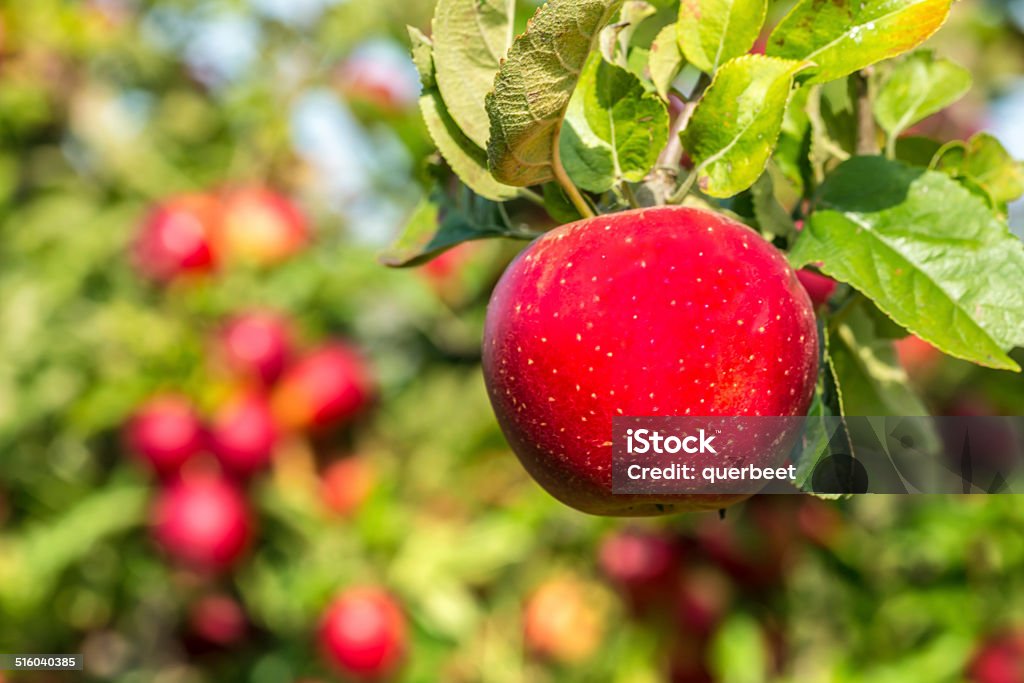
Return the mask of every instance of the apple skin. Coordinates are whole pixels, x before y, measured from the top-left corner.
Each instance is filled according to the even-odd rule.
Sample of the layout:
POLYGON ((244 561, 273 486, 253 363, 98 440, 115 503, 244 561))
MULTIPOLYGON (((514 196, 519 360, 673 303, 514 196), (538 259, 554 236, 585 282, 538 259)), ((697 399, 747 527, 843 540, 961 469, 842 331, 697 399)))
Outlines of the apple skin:
POLYGON ((1024 680, 1024 632, 1016 630, 992 636, 981 644, 968 666, 967 679, 975 683, 1019 683, 1024 680))
POLYGON ((217 412, 210 427, 210 442, 212 451, 226 471, 241 477, 248 477, 269 466, 278 437, 278 433, 268 400, 259 392, 243 391, 230 398, 217 412))
POLYGON ((928 342, 915 335, 911 335, 904 338, 896 340, 894 344, 898 359, 912 381, 919 383, 926 383, 933 378, 943 362, 943 353, 928 342))
POLYGON ((185 275, 200 275, 214 271, 218 264, 215 240, 222 216, 220 203, 217 197, 211 194, 188 194, 170 198, 154 207, 144 221, 133 245, 133 258, 136 268, 145 276, 159 283, 167 283, 185 275))
MULTIPOLYGON (((493 292, 484 326, 483 375, 499 423, 512 448, 530 474, 557 499, 584 512, 607 515, 649 515, 723 507, 747 497, 740 495, 612 495, 612 416, 617 415, 804 416, 811 402, 817 370, 818 342, 812 303, 782 254, 747 227, 706 210, 674 207, 636 210, 575 222, 551 231, 528 246, 507 269, 493 292)), ((749 447, 750 461, 776 462, 778 454, 749 447)), ((676 462, 696 465, 706 462, 700 454, 676 462)))
POLYGON ((272 400, 272 407, 279 424, 290 430, 322 430, 347 423, 367 407, 373 395, 373 384, 370 370, 365 360, 355 349, 340 341, 335 341, 307 353, 287 369, 275 388, 272 400))
POLYGON ((801 284, 807 292, 810 299, 815 308, 821 308, 826 306, 830 298, 837 288, 837 282, 829 277, 808 269, 804 268, 796 271, 796 275, 801 284))
POLYGON ((362 680, 378 680, 394 674, 403 658, 407 648, 407 625, 403 611, 394 597, 382 589, 370 587, 356 587, 345 590, 328 607, 321 620, 318 633, 319 645, 325 659, 341 673, 351 678, 362 680))
POLYGON ((292 337, 289 322, 282 316, 268 311, 254 311, 241 314, 230 320, 221 331, 218 339, 219 353, 225 364, 233 373, 248 379, 254 379, 267 386, 273 383, 283 371, 292 352, 292 337))
POLYGON ((187 398, 173 394, 165 394, 150 398, 135 412, 126 425, 124 435, 127 447, 141 461, 159 476, 164 478, 176 475, 189 459, 204 451, 206 444, 204 429, 198 413, 187 398))
POLYGON ((250 511, 244 496, 235 486, 224 480, 210 475, 184 479, 168 486, 160 492, 152 510, 151 523, 154 538, 170 557, 196 569, 213 572, 227 570, 243 556, 253 533, 253 524, 250 511))
POLYGON ((306 217, 290 199, 271 189, 259 187, 246 187, 225 191, 224 196, 224 212, 218 235, 218 241, 224 253, 233 260, 260 267, 269 266, 282 262, 305 247, 309 239, 308 223, 306 217))

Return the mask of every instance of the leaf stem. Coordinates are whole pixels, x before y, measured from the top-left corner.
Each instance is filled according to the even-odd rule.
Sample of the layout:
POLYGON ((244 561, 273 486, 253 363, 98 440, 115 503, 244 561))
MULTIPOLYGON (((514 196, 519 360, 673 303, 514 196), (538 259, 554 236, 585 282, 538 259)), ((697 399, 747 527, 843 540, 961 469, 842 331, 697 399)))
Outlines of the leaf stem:
POLYGON ((573 205, 583 218, 591 218, 595 215, 577 187, 573 184, 561 162, 558 140, 559 140, 562 126, 560 121, 553 135, 554 143, 553 148, 552 169, 556 180, 562 188, 573 205))
POLYGON ((690 171, 687 177, 675 192, 667 198, 666 203, 672 205, 681 203, 685 198, 692 188, 697 179, 699 171, 701 167, 696 167, 690 171))
MULTIPOLYGON (((875 155, 879 153, 873 109, 873 88, 870 77, 872 72, 869 67, 853 75, 852 80, 852 85, 854 89, 854 103, 857 126, 857 142, 856 151, 858 155, 875 155)), ((894 149, 894 142, 891 147, 894 149)))
POLYGON ((536 192, 527 188, 519 188, 517 191, 517 197, 527 200, 534 204, 543 208, 545 205, 543 197, 536 192))
POLYGON ((628 181, 623 181, 621 185, 624 195, 631 208, 640 208, 640 205, 634 192, 628 181))

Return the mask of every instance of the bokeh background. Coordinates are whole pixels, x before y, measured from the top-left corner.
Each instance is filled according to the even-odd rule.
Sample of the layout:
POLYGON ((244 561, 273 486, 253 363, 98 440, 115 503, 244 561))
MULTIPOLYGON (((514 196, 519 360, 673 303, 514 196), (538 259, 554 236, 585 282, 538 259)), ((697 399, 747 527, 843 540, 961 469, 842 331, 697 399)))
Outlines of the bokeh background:
MULTIPOLYGON (((403 681, 579 681, 652 682, 871 681, 1024 682, 1024 506, 1018 496, 865 498, 827 502, 808 497, 765 497, 717 514, 641 521, 594 519, 557 504, 529 480, 503 442, 487 402, 479 369, 479 338, 488 291, 521 243, 471 244, 420 270, 386 270, 375 257, 400 229, 439 165, 415 109, 419 83, 407 53, 406 23, 429 32, 429 0, 0 0, 0 652, 82 653, 86 669, 70 673, 0 674, 0 681, 237 682, 345 681, 317 630, 334 597, 358 585, 385 591, 403 616, 389 677, 403 681), (250 311, 271 312, 286 325, 294 358, 332 343, 359 350, 370 369, 374 398, 356 416, 321 428, 275 425, 271 463, 250 477, 224 477, 252 515, 251 541, 229 567, 190 561, 153 531, 154 502, 179 482, 155 477, 131 446, 125 427, 153 395, 181 395, 211 424, 240 393, 267 399, 277 416, 291 400, 227 367, 221 352, 225 324, 250 311), (242 190, 268 193, 297 207, 308 237, 267 258, 224 258, 212 272, 153 280, 134 247, 155 210, 190 192, 229 197, 242 190)), ((917 131, 951 139, 991 130, 1020 158, 1024 149, 1024 4, 963 0, 932 46, 971 68, 976 86, 967 98, 917 131)), ((902 362, 936 414, 1024 414, 1024 384, 1019 376, 985 372, 909 343, 902 362)), ((202 453, 183 478, 213 476, 217 460, 202 453)), ((1024 211, 1010 214, 1019 233, 1024 211)), ((521 23, 534 8, 521 2, 521 23)))

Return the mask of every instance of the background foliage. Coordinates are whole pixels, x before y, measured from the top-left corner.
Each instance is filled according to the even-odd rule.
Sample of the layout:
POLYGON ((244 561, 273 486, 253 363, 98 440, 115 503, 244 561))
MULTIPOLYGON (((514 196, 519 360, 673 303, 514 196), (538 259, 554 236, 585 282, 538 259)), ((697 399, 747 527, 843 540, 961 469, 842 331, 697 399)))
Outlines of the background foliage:
MULTIPOLYGON (((428 132, 416 107, 420 87, 409 59, 406 23, 428 32, 433 3, 392 0, 37 1, 0 4, 0 652, 84 652, 86 681, 279 681, 332 678, 315 653, 314 624, 333 593, 356 582, 385 585, 399 597, 411 621, 410 656, 399 678, 406 681, 701 680, 960 681, 979 642, 1024 620, 1024 516, 1014 496, 818 501, 772 497, 728 512, 630 524, 585 517, 554 502, 529 481, 504 444, 487 404, 478 367, 480 329, 488 290, 520 242, 494 240, 470 250, 453 278, 386 270, 375 258, 443 176, 433 145, 481 154, 487 130, 463 140, 451 125, 428 132), (118 430, 139 402, 161 388, 183 389, 208 409, 218 404, 226 383, 206 363, 210 337, 226 315, 257 306, 289 312, 305 340, 345 335, 370 355, 381 388, 377 407, 348 441, 328 445, 370 458, 377 486, 354 517, 332 517, 317 496, 316 444, 290 444, 251 493, 260 519, 260 541, 235 573, 211 580, 168 564, 148 538, 147 511, 154 487, 125 454, 118 430), (299 201, 316 225, 312 248, 273 269, 232 268, 214 279, 158 290, 138 277, 125 253, 148 205, 172 193, 253 181, 278 187, 299 201), (633 617, 629 602, 597 566, 602 538, 638 527, 667 538, 682 558, 670 595, 693 582, 715 599, 707 629, 682 607, 633 617), (545 581, 564 577, 587 588, 597 644, 569 664, 532 652, 523 642, 524 603, 545 581), (206 592, 228 593, 242 605, 249 621, 246 639, 228 648, 197 644, 189 629, 189 605, 206 592), (347 87, 342 67, 361 57, 383 65, 405 99, 386 108, 347 87)), ((974 177, 971 160, 991 149, 974 132, 993 129, 1016 156, 1024 154, 1019 122, 1024 100, 1021 7, 972 1, 960 3, 929 47, 969 69, 975 86, 953 107, 916 125, 922 133, 969 142, 951 146, 920 182, 952 201, 1001 203, 998 183, 972 195, 948 177, 974 177)), ((910 375, 928 407, 938 413, 978 406, 985 412, 1020 415, 1024 405, 1021 377, 930 354, 910 375)), ((586 121, 565 93, 557 102, 590 152, 631 181, 655 142, 613 135, 617 122, 638 114, 611 104, 611 121, 586 121)), ((576 214, 563 196, 552 218, 523 197, 508 220, 471 197, 448 194, 424 223, 542 229, 576 214)), ((917 57, 889 75, 882 92, 933 78, 959 93, 958 73, 937 58, 917 57)), ((845 219, 841 201, 805 227, 815 238, 845 219)), ((432 232, 391 259, 401 263, 440 246, 432 232)), ((879 96, 878 121, 893 134, 908 126, 879 96)), ((628 63, 587 66, 612 70, 624 90, 637 86, 628 63)), ((483 195, 498 199, 523 191, 489 178, 483 195)), ((451 116, 481 116, 483 103, 468 98, 451 116)), ((435 43, 436 81, 454 78, 435 43)), ((11 680, 68 680, 68 674, 2 675, 11 680)), ((963 356, 980 352, 991 335, 964 340, 963 356)), ((887 170, 852 170, 855 180, 883 181, 887 170)), ((793 131, 810 122, 782 120, 781 150, 793 131)), ((518 33, 535 7, 522 2, 514 15, 518 33)), ((608 189, 602 176, 579 186, 597 193, 608 189)), ((935 113, 930 92, 918 107, 921 118, 935 113)), ((772 2, 766 14, 779 19, 786 7, 772 2)), ((709 52, 685 56, 698 65, 709 52)), ((436 93, 428 78, 421 98, 436 93)))

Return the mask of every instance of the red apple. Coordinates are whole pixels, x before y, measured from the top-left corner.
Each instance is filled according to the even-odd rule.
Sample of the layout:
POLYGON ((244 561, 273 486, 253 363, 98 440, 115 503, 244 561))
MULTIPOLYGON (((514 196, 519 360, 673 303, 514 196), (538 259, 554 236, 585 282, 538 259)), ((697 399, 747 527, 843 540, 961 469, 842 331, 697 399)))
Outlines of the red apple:
POLYGON ((675 606, 675 616, 681 631, 702 639, 709 639, 727 612, 732 599, 732 589, 726 577, 711 568, 697 567, 687 571, 680 583, 675 606))
POLYGON ((334 600, 323 615, 319 629, 319 645, 326 659, 343 674, 355 679, 372 680, 388 677, 396 671, 407 648, 406 620, 401 608, 393 596, 381 589, 368 587, 348 588, 334 600))
POLYGON ((276 387, 272 398, 274 413, 280 424, 290 429, 322 429, 346 423, 367 407, 372 395, 372 379, 367 363, 360 354, 346 343, 336 341, 309 352, 288 368, 276 387))
POLYGON ((357 511, 372 491, 375 477, 373 469, 368 460, 362 457, 353 456, 341 459, 331 464, 322 475, 321 484, 321 497, 326 507, 334 513, 343 516, 348 516, 357 511))
POLYGON ((176 474, 188 460, 204 450, 205 444, 203 425, 191 402, 183 396, 167 394, 150 398, 139 408, 126 425, 125 438, 128 448, 142 461, 160 476, 167 477, 176 474))
POLYGON ((307 221, 304 215, 292 201, 276 191, 258 187, 251 187, 227 191, 224 198, 224 216, 218 237, 224 253, 232 259, 255 266, 268 266, 281 262, 305 247, 309 237, 307 221))
POLYGON ((614 533, 603 541, 599 549, 599 564, 603 572, 624 594, 634 608, 644 609, 661 600, 671 591, 680 565, 679 548, 668 535, 647 531, 634 530, 614 533))
POLYGON ((270 462, 278 438, 277 430, 268 400, 259 392, 245 391, 230 398, 215 414, 210 430, 211 448, 225 470, 240 476, 249 476, 265 468, 270 462))
POLYGON ((806 268, 796 270, 796 275, 801 284, 807 292, 810 299, 815 308, 820 308, 826 306, 837 286, 837 282, 831 278, 806 268))
POLYGON ((993 636, 981 644, 974 655, 968 668, 967 678, 974 683, 1021 683, 1024 679, 1024 632, 1012 631, 993 636))
POLYGON ((140 272, 151 279, 160 282, 168 282, 180 276, 207 273, 215 269, 217 264, 217 256, 213 242, 221 220, 221 204, 213 194, 188 194, 169 199, 153 208, 143 223, 134 243, 134 262, 140 272))
POLYGON ((594 600, 600 589, 574 577, 562 577, 548 580, 542 584, 528 597, 524 612, 524 638, 527 648, 533 653, 545 658, 564 663, 579 663, 591 657, 600 645, 603 638, 605 627, 605 612, 601 599, 594 600))
MULTIPOLYGON (((531 475, 555 497, 580 510, 594 514, 637 515, 720 508, 744 497, 721 495, 612 495, 612 416, 671 415, 717 416, 740 415, 797 416, 805 414, 811 400, 817 371, 817 335, 812 304, 782 254, 747 227, 715 213, 698 209, 666 207, 606 215, 563 226, 534 241, 508 268, 493 293, 485 325, 483 356, 484 376, 495 413, 509 443, 531 475)), ((763 449, 763 443, 736 451, 736 465, 776 462, 783 448, 763 449)), ((698 455, 679 464, 701 465, 698 455)))
POLYGON ((205 474, 198 478, 184 479, 169 486, 159 494, 152 512, 152 525, 154 537, 170 557, 200 570, 224 570, 236 563, 242 556, 251 538, 253 525, 246 499, 236 487, 225 481, 205 474))
POLYGON ((273 383, 282 372, 290 355, 292 346, 289 324, 282 316, 271 312, 250 312, 234 317, 223 329, 219 337, 220 354, 230 370, 246 378, 256 379, 266 385, 273 383))
POLYGON ((191 633, 206 643, 222 647, 234 645, 244 639, 248 626, 245 612, 236 600, 226 595, 213 594, 205 596, 196 601, 189 610, 188 620, 191 633))
POLYGON ((347 99, 357 104, 369 106, 383 113, 393 115, 409 111, 416 104, 420 90, 414 70, 404 55, 384 44, 368 44, 357 50, 347 58, 338 70, 336 78, 338 88, 347 99))
POLYGON ((894 342, 898 359, 912 381, 920 383, 925 383, 933 377, 941 365, 944 355, 936 348, 916 335, 911 335, 894 342))

